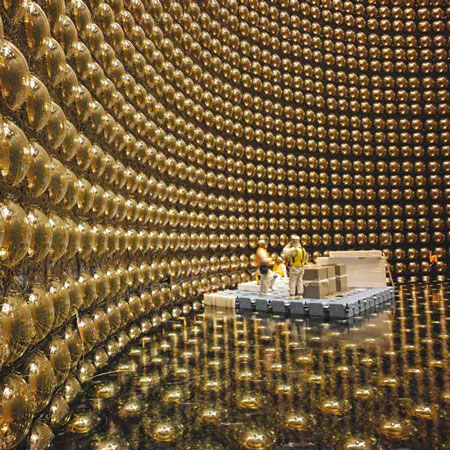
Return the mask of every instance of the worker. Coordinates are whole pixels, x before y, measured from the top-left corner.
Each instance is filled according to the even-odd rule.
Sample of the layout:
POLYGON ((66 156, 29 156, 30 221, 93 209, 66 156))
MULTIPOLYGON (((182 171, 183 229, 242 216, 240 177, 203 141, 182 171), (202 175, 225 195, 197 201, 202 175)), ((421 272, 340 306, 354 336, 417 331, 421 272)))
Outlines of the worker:
POLYGON ((292 235, 289 243, 284 248, 282 253, 289 263, 289 299, 299 298, 303 298, 304 287, 303 286, 304 266, 307 262, 308 258, 308 254, 301 244, 299 235, 292 235))
POLYGON ((275 263, 271 271, 273 280, 272 286, 272 288, 274 284, 280 280, 286 279, 288 277, 287 272, 286 265, 285 265, 283 260, 284 259, 279 256, 275 255, 273 255, 273 259, 275 263))
POLYGON ((267 242, 263 239, 258 240, 258 248, 256 252, 255 262, 260 279, 260 294, 266 294, 272 291, 273 282, 274 282, 270 268, 274 264, 271 257, 267 250, 267 242))
POLYGON ((282 257, 276 255, 273 259, 275 260, 275 263, 273 267, 272 271, 274 274, 274 276, 278 276, 280 278, 287 278, 287 269, 282 257))

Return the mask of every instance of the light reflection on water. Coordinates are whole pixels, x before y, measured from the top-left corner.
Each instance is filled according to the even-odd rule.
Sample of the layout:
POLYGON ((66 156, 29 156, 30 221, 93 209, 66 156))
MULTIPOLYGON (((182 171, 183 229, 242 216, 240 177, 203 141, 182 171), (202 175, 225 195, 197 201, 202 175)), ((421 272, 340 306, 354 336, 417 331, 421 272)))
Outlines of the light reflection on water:
POLYGON ((203 314, 171 322, 165 330, 133 344, 109 370, 119 369, 124 372, 97 378, 83 400, 76 406, 66 431, 55 440, 54 448, 77 449, 144 449, 149 448, 212 449, 257 448, 298 449, 444 449, 449 439, 449 414, 450 390, 448 348, 449 308, 447 291, 421 287, 411 289, 401 288, 394 310, 379 311, 355 320, 322 323, 318 320, 255 315, 243 316, 228 310, 206 309, 203 314))

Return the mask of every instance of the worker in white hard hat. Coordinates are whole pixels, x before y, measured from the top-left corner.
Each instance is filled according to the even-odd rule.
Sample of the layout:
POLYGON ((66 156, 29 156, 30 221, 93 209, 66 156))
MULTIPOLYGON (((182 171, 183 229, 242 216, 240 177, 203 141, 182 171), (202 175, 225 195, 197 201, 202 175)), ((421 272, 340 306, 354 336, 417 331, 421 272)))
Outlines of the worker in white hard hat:
POLYGON ((289 264, 289 299, 299 298, 303 298, 304 287, 303 286, 304 266, 308 260, 308 254, 301 244, 300 236, 294 234, 291 236, 290 241, 284 248, 282 253, 288 262, 289 264))
POLYGON ((274 276, 278 276, 280 278, 286 278, 288 277, 287 273, 287 269, 283 259, 281 256, 273 255, 273 258, 275 262, 272 271, 274 274, 274 276))
POLYGON ((271 271, 272 273, 272 277, 273 281, 272 283, 272 287, 277 283, 280 281, 288 278, 286 265, 285 264, 282 257, 279 256, 275 254, 276 255, 272 255, 272 258, 274 262, 274 265, 271 271))
POLYGON ((258 248, 256 252, 255 261, 258 273, 260 277, 260 294, 266 294, 272 291, 272 286, 274 281, 272 275, 270 268, 273 264, 272 258, 271 257, 267 250, 268 246, 266 240, 260 239, 258 242, 258 248))

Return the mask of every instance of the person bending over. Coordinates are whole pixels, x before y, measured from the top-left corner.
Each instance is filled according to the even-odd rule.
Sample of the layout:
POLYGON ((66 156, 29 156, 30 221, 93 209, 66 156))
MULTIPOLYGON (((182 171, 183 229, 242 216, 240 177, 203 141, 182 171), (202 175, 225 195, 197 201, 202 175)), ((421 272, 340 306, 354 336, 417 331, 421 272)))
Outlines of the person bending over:
POLYGON ((288 277, 287 272, 286 266, 284 263, 283 259, 279 256, 274 256, 275 263, 272 269, 274 283, 280 280, 288 277))

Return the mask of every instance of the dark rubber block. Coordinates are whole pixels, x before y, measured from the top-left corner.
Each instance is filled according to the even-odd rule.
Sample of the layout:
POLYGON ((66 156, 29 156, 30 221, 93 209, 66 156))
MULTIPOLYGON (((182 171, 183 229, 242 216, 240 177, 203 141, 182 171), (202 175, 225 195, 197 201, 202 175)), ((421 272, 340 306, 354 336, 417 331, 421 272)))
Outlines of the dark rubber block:
POLYGON ((239 299, 239 303, 240 309, 253 310, 253 303, 251 298, 247 297, 240 297, 239 299))
POLYGON ((281 313, 285 314, 286 312, 285 300, 273 300, 272 303, 272 311, 275 313, 281 313))
POLYGON ((290 309, 290 313, 293 315, 305 315, 304 302, 302 301, 297 300, 293 300, 289 302, 290 309))
POLYGON ((256 311, 265 312, 269 311, 268 310, 268 301, 267 299, 257 298, 255 303, 256 309, 256 311))
POLYGON ((312 316, 321 317, 325 317, 328 313, 328 302, 324 301, 312 301, 308 303, 309 309, 309 315, 312 316))
POLYGON ((340 300, 336 301, 329 302, 329 312, 330 318, 336 318, 343 319, 353 317, 355 314, 355 310, 349 306, 346 300, 340 300))

